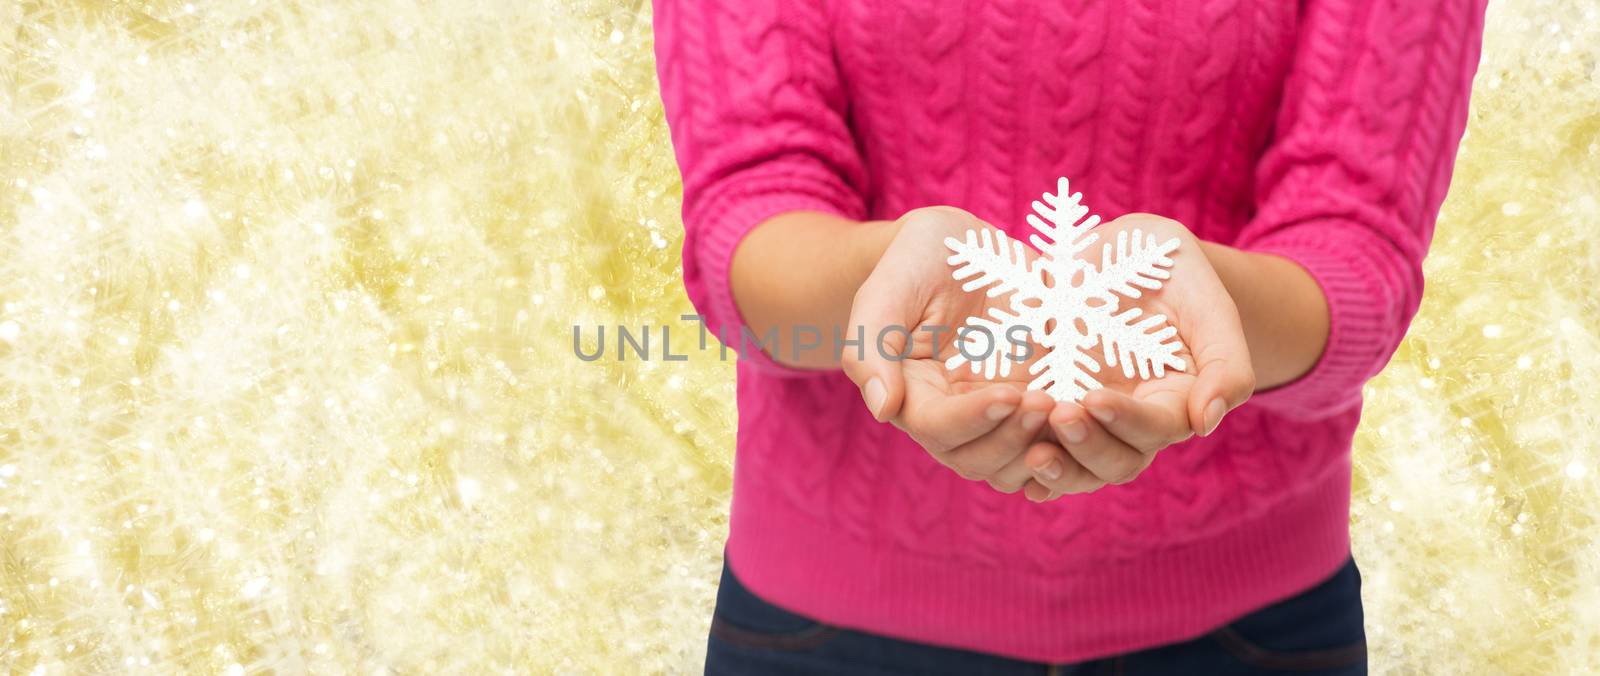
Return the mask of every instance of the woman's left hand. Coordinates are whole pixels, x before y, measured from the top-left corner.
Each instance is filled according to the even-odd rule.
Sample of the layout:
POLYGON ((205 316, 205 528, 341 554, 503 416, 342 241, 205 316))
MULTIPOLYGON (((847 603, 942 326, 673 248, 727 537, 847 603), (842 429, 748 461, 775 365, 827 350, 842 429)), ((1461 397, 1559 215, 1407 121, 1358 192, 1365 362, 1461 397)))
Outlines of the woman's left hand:
MULTIPOLYGON (((1034 476, 1023 489, 1029 499, 1042 502, 1065 494, 1090 492, 1106 485, 1130 482, 1150 465, 1156 452, 1198 434, 1210 434, 1226 412, 1246 401, 1255 388, 1255 378, 1237 307, 1200 247, 1200 242, 1182 223, 1148 214, 1130 214, 1095 228, 1107 242, 1119 231, 1138 229, 1163 241, 1175 237, 1182 242, 1173 256, 1172 276, 1161 289, 1123 303, 1166 316, 1185 346, 1186 370, 1150 380, 1125 377, 1120 367, 1103 368, 1096 376, 1103 386, 1088 393, 1080 403, 1060 402, 1048 418, 1056 439, 1032 444, 1023 460, 1034 476)), ((1100 246, 1085 253, 1098 255, 1100 246)))

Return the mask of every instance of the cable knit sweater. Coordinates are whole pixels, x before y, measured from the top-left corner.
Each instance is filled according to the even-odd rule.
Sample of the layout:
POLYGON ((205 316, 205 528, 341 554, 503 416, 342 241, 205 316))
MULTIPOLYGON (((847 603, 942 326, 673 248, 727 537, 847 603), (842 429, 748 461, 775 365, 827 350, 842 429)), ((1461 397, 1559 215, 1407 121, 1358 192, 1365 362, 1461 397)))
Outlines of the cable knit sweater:
POLYGON ((916 206, 956 204, 1013 234, 1024 233, 1030 201, 1065 175, 1104 218, 1142 210, 1178 219, 1203 239, 1288 257, 1305 267, 1322 287, 1331 310, 1331 333, 1321 360, 1300 380, 1257 395, 1225 418, 1216 434, 1167 448, 1135 482, 1041 505, 959 478, 893 426, 876 423, 843 373, 789 370, 758 354, 738 365, 739 425, 728 558, 740 580, 772 602, 830 624, 919 641, 1050 662, 1075 661, 1188 639, 1316 584, 1347 558, 1351 439, 1360 414, 1361 388, 1390 358, 1418 306, 1423 284, 1420 265, 1448 185, 1479 55, 1484 0, 1049 0, 931 1, 656 0, 655 45, 665 107, 684 183, 684 282, 709 328, 736 337, 742 321, 729 289, 729 262, 740 239, 762 220, 789 210, 817 210, 855 219, 893 218, 916 206))

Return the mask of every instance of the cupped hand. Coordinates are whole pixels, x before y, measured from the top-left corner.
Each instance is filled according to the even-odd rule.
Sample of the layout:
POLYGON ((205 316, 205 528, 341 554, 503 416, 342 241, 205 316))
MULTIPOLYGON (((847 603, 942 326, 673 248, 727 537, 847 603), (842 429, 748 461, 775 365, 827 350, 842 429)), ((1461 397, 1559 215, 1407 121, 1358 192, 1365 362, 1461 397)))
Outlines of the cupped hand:
MULTIPOLYGON (((1151 464, 1157 451, 1196 435, 1210 435, 1226 413, 1244 402, 1254 392, 1255 378, 1236 306, 1202 250, 1198 239, 1178 221, 1148 214, 1130 214, 1096 227, 1101 242, 1113 241, 1119 231, 1139 230, 1156 235, 1158 241, 1181 240, 1167 281, 1159 291, 1144 291, 1139 299, 1122 299, 1122 306, 1140 307, 1147 314, 1165 314, 1186 348, 1180 354, 1187 367, 1148 381, 1126 375, 1121 367, 1102 368, 1096 376, 1102 387, 1086 394, 1081 403, 1063 402, 1053 408, 1049 420, 1053 438, 1032 443, 1023 460, 1034 473, 1024 492, 1031 500, 1042 501, 1068 494, 1089 492, 1109 484, 1127 483, 1151 464)), ((1091 246, 1083 255, 1098 263, 1101 246, 1091 246)))
MULTIPOLYGON (((1021 454, 1044 435, 1044 425, 1056 402, 1041 391, 1024 391, 1029 379, 1025 365, 1011 369, 1009 374, 989 381, 967 368, 947 369, 945 361, 958 353, 956 330, 970 317, 984 315, 992 305, 1003 307, 1006 297, 991 298, 981 291, 967 292, 952 275, 945 238, 964 238, 969 230, 995 229, 971 214, 953 207, 930 207, 910 211, 898 221, 897 234, 855 296, 845 337, 862 343, 847 345, 840 357, 846 374, 861 390, 864 400, 876 419, 893 423, 925 448, 935 459, 968 480, 984 480, 996 489, 1009 493, 1019 491, 1032 476, 1021 454)), ((994 337, 1004 345, 1005 336, 994 337)))

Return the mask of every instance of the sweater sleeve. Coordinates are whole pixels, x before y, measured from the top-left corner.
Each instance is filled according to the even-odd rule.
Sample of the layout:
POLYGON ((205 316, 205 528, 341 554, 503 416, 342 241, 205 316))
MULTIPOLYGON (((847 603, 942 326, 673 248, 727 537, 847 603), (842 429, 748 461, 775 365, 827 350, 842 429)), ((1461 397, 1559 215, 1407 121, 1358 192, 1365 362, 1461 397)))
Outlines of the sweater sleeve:
POLYGON ((1251 403, 1290 417, 1312 420, 1359 406, 1361 387, 1390 360, 1418 308, 1423 290, 1422 262, 1451 176, 1455 155, 1464 130, 1471 84, 1479 60, 1485 0, 1308 0, 1302 3, 1301 31, 1272 141, 1257 166, 1255 214, 1234 243, 1239 248, 1284 256, 1305 268, 1324 291, 1330 311, 1330 332, 1324 352, 1311 370, 1294 382, 1256 394, 1251 403))
POLYGON ((760 367, 792 375, 819 373, 780 366, 756 346, 757 334, 742 340, 746 327, 731 294, 729 271, 734 248, 756 224, 787 211, 819 211, 859 220, 865 210, 859 187, 866 178, 846 117, 847 101, 833 58, 827 16, 820 3, 779 0, 654 0, 654 26, 657 69, 666 116, 683 181, 683 219, 686 230, 682 262, 686 289, 708 332, 716 336, 760 367))

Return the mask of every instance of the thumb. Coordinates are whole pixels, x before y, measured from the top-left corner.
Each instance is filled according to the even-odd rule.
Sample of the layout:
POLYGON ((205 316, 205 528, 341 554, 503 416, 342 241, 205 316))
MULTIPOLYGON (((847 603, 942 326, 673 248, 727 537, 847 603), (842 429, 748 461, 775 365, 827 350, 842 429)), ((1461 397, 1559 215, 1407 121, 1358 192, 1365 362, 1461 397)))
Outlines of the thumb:
POLYGON ((1215 430, 1225 414, 1246 401, 1255 390, 1255 377, 1248 348, 1236 309, 1228 298, 1226 311, 1202 313, 1202 317, 1195 325, 1190 347, 1197 364, 1197 379, 1188 396, 1187 409, 1192 428, 1199 436, 1207 436, 1215 430))
POLYGON ((921 308, 910 301, 914 296, 910 289, 898 289, 875 274, 858 290, 845 331, 845 339, 850 342, 844 346, 841 361, 845 373, 860 389, 864 401, 876 420, 883 422, 898 417, 905 398, 905 385, 902 366, 910 351, 911 335, 921 308))

